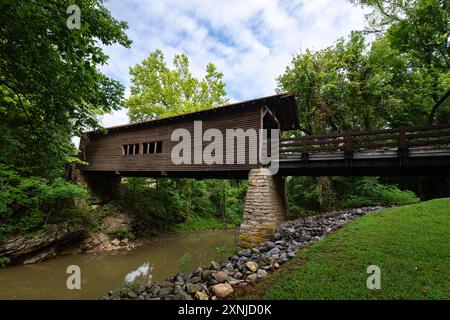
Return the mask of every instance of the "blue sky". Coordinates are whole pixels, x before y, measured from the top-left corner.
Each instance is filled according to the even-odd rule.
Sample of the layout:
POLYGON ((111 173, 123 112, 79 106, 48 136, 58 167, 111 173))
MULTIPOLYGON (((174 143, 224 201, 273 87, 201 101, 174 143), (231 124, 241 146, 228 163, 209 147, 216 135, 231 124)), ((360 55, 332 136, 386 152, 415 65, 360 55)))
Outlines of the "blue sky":
MULTIPOLYGON (((346 0, 305 0, 299 1, 259 0, 126 0, 108 0, 105 5, 116 19, 127 21, 130 27, 126 32, 133 42, 132 47, 127 49, 116 45, 104 48, 110 58, 109 63, 101 68, 103 73, 122 82, 127 88, 126 95, 129 95, 129 67, 141 62, 148 54, 156 49, 161 49, 170 65, 175 54, 183 52, 189 56, 192 72, 198 77, 203 77, 206 64, 212 61, 223 74, 227 92, 231 101, 245 100, 273 94, 276 86, 276 78, 282 74, 294 55, 308 49, 317 50, 331 45, 340 37, 348 35, 350 31, 363 29, 365 23, 364 10, 351 4, 346 0)), ((102 117, 103 125, 110 126, 129 122, 125 110, 121 110, 102 117)))

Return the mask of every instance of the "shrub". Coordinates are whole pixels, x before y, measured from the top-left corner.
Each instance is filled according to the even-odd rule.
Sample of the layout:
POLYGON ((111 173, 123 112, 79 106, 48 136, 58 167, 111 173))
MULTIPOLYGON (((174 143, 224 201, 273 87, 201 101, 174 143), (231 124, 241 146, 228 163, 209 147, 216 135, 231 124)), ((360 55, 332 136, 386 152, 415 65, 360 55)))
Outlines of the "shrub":
POLYGON ((15 171, 3 165, 0 165, 0 239, 4 239, 8 236, 15 233, 26 234, 42 227, 46 224, 52 222, 66 221, 69 218, 75 216, 69 211, 75 209, 75 199, 88 199, 88 192, 80 186, 68 182, 61 179, 50 180, 35 176, 27 177, 21 176, 15 171))
POLYGON ((411 191, 399 189, 396 185, 387 185, 380 183, 377 177, 328 177, 325 182, 321 177, 317 178, 313 177, 289 177, 287 183, 287 191, 289 203, 289 218, 294 218, 303 215, 314 214, 321 211, 350 207, 356 207, 372 205, 401 205, 415 203, 419 201, 418 197, 411 191))
POLYGON ((242 217, 246 186, 246 182, 231 182, 227 180, 203 180, 199 181, 194 179, 172 179, 164 178, 158 179, 136 178, 127 178, 123 180, 124 196, 122 202, 122 208, 130 212, 145 226, 140 229, 147 231, 167 231, 172 230, 183 231, 205 229, 239 224, 242 217))
POLYGON ((7 257, 0 257, 0 268, 4 268, 5 267, 11 262, 9 258, 7 257))

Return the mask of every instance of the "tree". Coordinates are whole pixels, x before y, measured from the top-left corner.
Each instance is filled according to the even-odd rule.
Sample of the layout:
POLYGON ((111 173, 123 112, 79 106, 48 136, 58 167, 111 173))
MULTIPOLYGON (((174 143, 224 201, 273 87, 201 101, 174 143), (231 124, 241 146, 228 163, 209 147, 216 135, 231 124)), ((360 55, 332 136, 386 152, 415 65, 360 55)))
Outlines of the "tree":
POLYGON ((0 6, 0 116, 2 120, 0 124, 0 162, 15 168, 24 174, 52 177, 61 173, 65 160, 75 151, 70 142, 71 136, 79 134, 87 128, 98 127, 98 115, 119 108, 122 104, 124 87, 117 81, 109 78, 99 72, 98 68, 107 61, 108 57, 104 54, 100 44, 107 45, 115 43, 128 47, 132 44, 124 32, 128 24, 113 19, 100 0, 81 0, 77 2, 81 15, 80 28, 69 29, 66 22, 70 15, 66 13, 70 2, 59 0, 9 1, 2 0, 0 6))
POLYGON ((391 46, 407 59, 410 70, 422 73, 422 88, 418 89, 426 92, 422 99, 426 99, 428 116, 427 122, 431 124, 436 120, 440 122, 447 122, 450 117, 450 101, 440 100, 450 93, 450 2, 446 0, 354 0, 353 2, 372 8, 372 12, 369 16, 369 31, 385 35, 391 46))
POLYGON ((131 121, 137 121, 177 115, 206 109, 226 103, 228 101, 226 97, 225 85, 222 80, 223 74, 217 70, 213 63, 209 63, 206 67, 206 75, 200 80, 194 77, 189 70, 189 58, 184 54, 176 55, 173 60, 174 69, 170 69, 164 59, 164 55, 159 49, 149 54, 149 56, 139 64, 130 69, 131 79, 131 96, 126 102, 126 106, 129 110, 128 114, 131 121))
POLYGON ((392 103, 390 96, 391 87, 385 86, 393 80, 398 81, 394 75, 406 67, 390 50, 379 41, 375 42, 371 50, 364 41, 363 35, 359 32, 352 32, 348 40, 339 39, 335 45, 316 52, 307 51, 294 57, 290 66, 287 67, 285 73, 278 78, 278 92, 289 91, 296 93, 299 104, 299 119, 302 131, 308 134, 321 134, 333 132, 342 132, 350 130, 371 130, 384 125, 384 118, 388 112, 388 105, 392 103))

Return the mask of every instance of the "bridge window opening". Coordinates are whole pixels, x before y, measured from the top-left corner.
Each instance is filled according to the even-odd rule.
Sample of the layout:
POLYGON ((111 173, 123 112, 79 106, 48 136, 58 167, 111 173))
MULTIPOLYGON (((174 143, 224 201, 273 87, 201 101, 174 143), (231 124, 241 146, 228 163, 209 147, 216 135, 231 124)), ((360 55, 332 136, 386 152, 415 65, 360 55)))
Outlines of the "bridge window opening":
POLYGON ((149 145, 149 152, 147 153, 151 154, 154 154, 155 152, 155 142, 151 142, 147 144, 149 145))
POLYGON ((162 153, 162 141, 153 141, 155 142, 151 142, 143 143, 143 154, 149 154, 162 153))
POLYGON ((135 155, 139 154, 139 144, 130 144, 128 145, 123 145, 122 148, 123 152, 122 150, 123 155, 135 155))
POLYGON ((162 153, 162 141, 157 141, 156 144, 156 153, 162 153))
POLYGON ((142 144, 143 146, 143 154, 148 154, 148 143, 144 143, 142 144))

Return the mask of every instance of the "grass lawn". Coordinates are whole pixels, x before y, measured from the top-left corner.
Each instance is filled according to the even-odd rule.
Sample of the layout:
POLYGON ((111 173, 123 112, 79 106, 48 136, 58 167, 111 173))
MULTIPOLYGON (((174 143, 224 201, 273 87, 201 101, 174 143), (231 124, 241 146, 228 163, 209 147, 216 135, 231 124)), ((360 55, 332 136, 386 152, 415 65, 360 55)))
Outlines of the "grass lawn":
POLYGON ((276 272, 264 280, 237 294, 237 298, 252 299, 450 299, 450 197, 396 208, 387 209, 355 219, 343 228, 298 253, 296 258, 285 264, 276 272), (369 265, 378 265, 381 270, 381 289, 368 290, 366 284, 367 278, 371 275, 366 272, 369 265))

